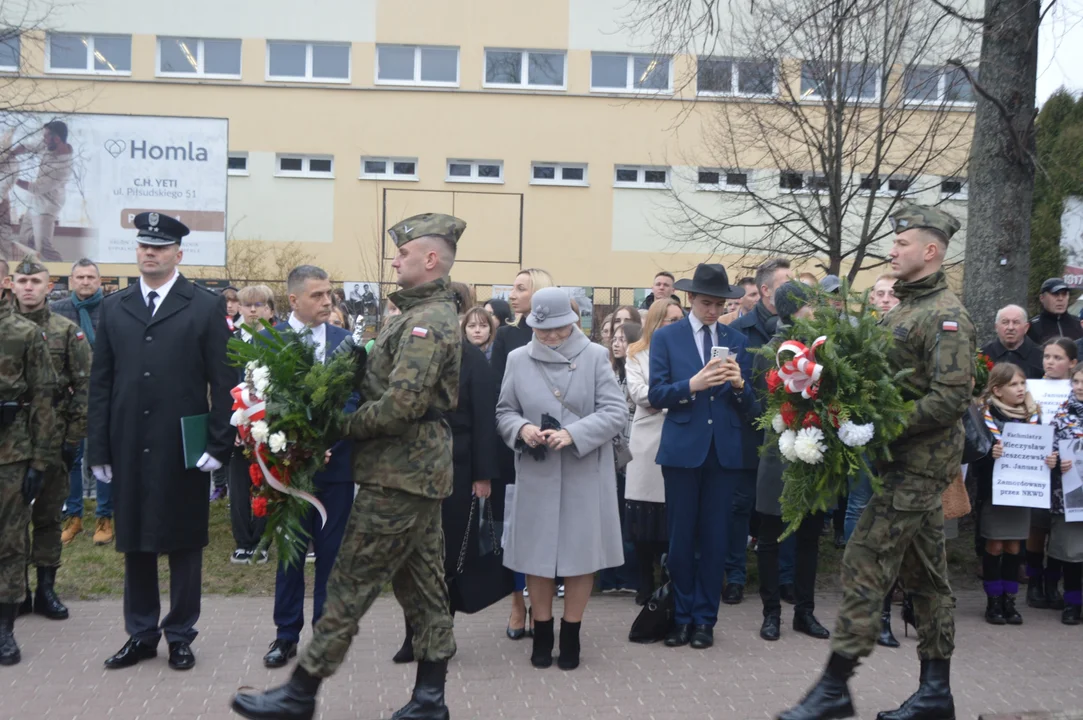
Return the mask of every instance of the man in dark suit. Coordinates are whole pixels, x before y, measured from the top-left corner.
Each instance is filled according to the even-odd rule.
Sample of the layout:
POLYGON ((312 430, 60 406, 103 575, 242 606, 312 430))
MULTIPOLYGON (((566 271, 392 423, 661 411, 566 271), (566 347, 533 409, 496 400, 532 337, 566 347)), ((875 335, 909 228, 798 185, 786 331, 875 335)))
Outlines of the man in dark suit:
MULTIPOLYGON (((157 645, 163 632, 169 644, 169 667, 185 671, 196 664, 190 646, 197 633, 194 626, 200 614, 202 553, 208 542, 209 474, 222 466, 232 450, 234 431, 230 425, 231 391, 237 376, 225 359, 229 332, 225 319, 225 299, 188 281, 176 268, 184 255, 180 245, 189 228, 165 214, 152 212, 137 214, 134 223, 139 230, 136 252, 141 274, 140 282, 105 298, 102 304, 91 374, 88 419, 87 460, 96 479, 112 483, 117 551, 125 553, 124 616, 129 640, 119 652, 104 662, 107 669, 124 668, 157 655, 157 645), (208 414, 206 449, 193 468, 186 468, 181 418, 208 414), (170 612, 161 621, 157 563, 159 554, 168 554, 171 575, 170 612)), ((198 445, 202 438, 187 438, 198 445)))
MULTIPOLYGON (((305 523, 306 543, 310 537, 316 550, 312 624, 316 623, 322 615, 328 578, 338 552, 354 497, 354 484, 351 468, 352 440, 342 440, 331 448, 331 456, 324 470, 313 477, 316 495, 327 509, 327 522, 321 526, 317 512, 308 512, 305 523)), ((275 326, 278 331, 295 333, 314 345, 317 362, 325 362, 349 333, 328 323, 332 306, 332 284, 326 271, 313 265, 300 265, 290 272, 286 283, 292 311, 287 321, 275 326)), ((295 656, 304 619, 305 578, 303 566, 289 566, 280 561, 276 578, 274 614, 278 634, 263 659, 264 665, 270 668, 283 667, 295 656)), ((355 398, 345 409, 350 414, 358 408, 355 398)))
POLYGON ((701 264, 691 280, 680 280, 674 287, 690 294, 692 310, 687 318, 655 331, 651 345, 649 402, 653 408, 668 409, 656 462, 663 467, 670 548, 667 562, 676 601, 676 625, 664 642, 671 647, 689 644, 698 649, 711 647, 722 588, 735 488, 754 484, 758 457, 757 433, 751 425, 759 410, 750 379, 752 359, 746 348, 748 342, 739 332, 717 322, 727 299, 740 297, 744 291, 729 284, 725 268, 716 264, 701 264), (728 348, 728 359, 712 358, 713 347, 728 348))
POLYGON ((1028 379, 1042 379, 1044 375, 1043 348, 1027 335, 1030 328, 1024 308, 1016 305, 1008 305, 998 311, 996 316, 995 327, 997 338, 984 345, 980 350, 995 363, 1004 362, 1011 362, 1023 369, 1028 379))

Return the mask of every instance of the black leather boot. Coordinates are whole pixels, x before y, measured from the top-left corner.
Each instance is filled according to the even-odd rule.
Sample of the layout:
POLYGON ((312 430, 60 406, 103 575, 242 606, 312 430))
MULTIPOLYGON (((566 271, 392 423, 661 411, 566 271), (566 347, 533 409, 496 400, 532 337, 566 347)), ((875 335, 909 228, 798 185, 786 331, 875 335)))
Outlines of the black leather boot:
POLYGON ((531 662, 535 668, 549 668, 552 664, 552 653, 555 641, 554 634, 554 619, 546 621, 535 620, 531 662))
POLYGON ((1002 597, 1002 604, 1003 616, 1007 624, 1012 625, 1022 625, 1023 619, 1016 606, 1016 596, 1011 594, 1004 594, 1002 597))
POLYGON ((907 638, 910 625, 911 626, 917 627, 916 613, 913 602, 913 595, 910 593, 904 593, 903 597, 901 617, 904 623, 904 633, 907 638))
POLYGON ((21 659, 21 654, 14 636, 14 624, 19 608, 18 604, 0 604, 0 666, 8 666, 18 664, 21 659))
POLYGON ((250 720, 311 720, 315 713, 317 691, 322 680, 310 674, 299 666, 294 671, 289 682, 282 686, 257 694, 239 693, 233 697, 232 708, 236 713, 250 720))
POLYGON ((34 612, 49 619, 58 620, 69 619, 69 610, 60 600, 55 592, 55 580, 58 567, 37 567, 37 587, 34 597, 34 612))
POLYGON ((1028 606, 1037 609, 1048 609, 1049 605, 1048 600, 1045 595, 1044 582, 1041 576, 1030 578, 1028 584, 1026 600, 1028 606))
POLYGON ((580 638, 581 622, 570 622, 562 619, 560 633, 560 643, 557 664, 560 669, 567 670, 575 669, 579 666, 580 658, 580 638))
POLYGON ((399 664, 404 664, 414 662, 415 658, 412 645, 413 631, 408 619, 405 624, 405 638, 402 646, 393 657, 393 662, 399 664))
POLYGON ((879 636, 877 642, 880 646, 892 648, 899 648, 900 644, 893 634, 891 626, 891 616, 892 618, 891 606, 892 590, 885 597, 883 602, 881 615, 880 630, 879 636))
POLYGON ((852 717, 856 715, 847 683, 858 663, 856 659, 847 658, 837 653, 832 653, 823 674, 817 684, 809 691, 800 704, 780 714, 777 720, 836 720, 852 717))
POLYGON ((984 617, 987 623, 995 625, 1002 625, 1006 624, 1005 618, 1003 612, 1003 601, 1002 596, 987 596, 987 606, 984 617))
POLYGON ((877 715, 877 720, 955 720, 955 711, 953 698, 950 688, 950 659, 922 659, 919 686, 918 690, 896 710, 882 712, 877 715))
POLYGON ((411 700, 402 708, 392 715, 392 720, 449 720, 450 714, 445 702, 445 684, 447 668, 447 661, 420 661, 417 668, 415 684, 411 700))

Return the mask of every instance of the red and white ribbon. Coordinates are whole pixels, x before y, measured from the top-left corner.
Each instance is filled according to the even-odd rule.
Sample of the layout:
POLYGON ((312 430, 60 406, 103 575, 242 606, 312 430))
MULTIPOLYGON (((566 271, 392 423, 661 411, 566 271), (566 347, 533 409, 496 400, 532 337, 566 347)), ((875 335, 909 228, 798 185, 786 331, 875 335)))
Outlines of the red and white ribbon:
POLYGON ((787 341, 781 344, 776 354, 776 362, 778 366, 778 373, 784 384, 785 389, 792 393, 799 393, 806 399, 813 399, 818 395, 819 381, 823 370, 823 366, 815 362, 815 350, 823 345, 826 341, 826 336, 821 336, 814 341, 810 348, 797 341, 787 341), (783 353, 791 353, 792 357, 787 360, 783 360, 783 353))
POLYGON ((324 506, 316 497, 309 493, 297 490, 282 483, 272 475, 264 461, 260 452, 261 448, 263 444, 256 442, 255 455, 258 464, 268 485, 278 491, 301 499, 309 503, 314 507, 321 517, 321 528, 326 525, 327 519, 327 512, 324 506))

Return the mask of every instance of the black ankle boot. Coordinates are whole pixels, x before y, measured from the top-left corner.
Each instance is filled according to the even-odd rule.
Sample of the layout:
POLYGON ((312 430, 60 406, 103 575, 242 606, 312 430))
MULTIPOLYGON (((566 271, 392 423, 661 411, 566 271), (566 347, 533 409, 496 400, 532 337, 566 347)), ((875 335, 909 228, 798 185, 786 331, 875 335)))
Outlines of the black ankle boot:
POLYGON ((917 627, 916 615, 913 600, 913 595, 910 593, 904 593, 903 599, 901 616, 904 623, 904 635, 908 638, 908 630, 910 626, 917 627))
POLYGON ((581 622, 570 622, 562 619, 560 633, 560 644, 557 664, 560 669, 571 670, 579 667, 580 657, 580 638, 581 622))
POLYGON ((1048 601, 1045 595, 1044 582, 1041 576, 1030 578, 1028 585, 1026 600, 1028 606, 1037 609, 1049 609, 1048 601))
POLYGON ((21 654, 14 636, 14 624, 19 608, 18 604, 0 604, 0 666, 8 666, 18 664, 21 659, 21 654))
POLYGON ((1006 624, 1005 618, 1003 612, 1003 603, 1002 596, 987 596, 987 606, 984 617, 987 623, 995 625, 1002 625, 1006 624))
POLYGON ((1023 619, 1016 606, 1016 596, 1011 594, 1004 594, 1002 597, 1002 612, 1006 623, 1012 625, 1022 625, 1023 619))
POLYGON ((418 662, 414 689, 411 699, 407 704, 392 715, 392 720, 449 720, 449 711, 445 702, 445 685, 447 670, 447 661, 423 661, 418 662))
POLYGON ((858 663, 857 659, 850 659, 834 652, 830 657, 824 672, 816 685, 809 691, 800 704, 780 714, 777 720, 836 720, 855 716, 855 712, 847 683, 858 663))
POLYGON ((880 622, 880 630, 877 642, 880 646, 892 648, 899 648, 900 644, 893 634, 891 626, 891 603, 892 591, 889 591, 883 600, 880 622))
POLYGON ((239 693, 233 697, 232 709, 242 716, 251 720, 310 720, 314 717, 317 691, 322 680, 310 674, 298 665, 287 684, 258 694, 239 693))
POLYGON ((404 664, 414 662, 415 658, 412 645, 413 633, 413 629, 407 620, 405 626, 405 638, 402 646, 393 657, 393 662, 399 664, 404 664))
POLYGON ((537 668, 549 668, 552 664, 552 653, 554 645, 554 620, 550 619, 546 621, 535 620, 531 661, 532 665, 537 668))
POLYGON ((69 619, 69 610, 60 600, 55 592, 55 580, 58 567, 37 567, 37 587, 34 597, 34 612, 49 619, 58 620, 69 619))
POLYGON ((877 715, 877 720, 955 720, 955 711, 953 698, 950 688, 950 659, 922 659, 919 686, 918 690, 896 710, 882 712, 877 715))

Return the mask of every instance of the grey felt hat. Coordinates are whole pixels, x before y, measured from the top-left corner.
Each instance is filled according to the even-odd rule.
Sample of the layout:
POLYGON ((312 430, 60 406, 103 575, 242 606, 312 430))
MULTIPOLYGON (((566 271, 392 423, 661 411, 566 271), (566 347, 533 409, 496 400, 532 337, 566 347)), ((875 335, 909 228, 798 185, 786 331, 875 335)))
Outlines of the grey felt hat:
POLYGON ((539 290, 533 294, 531 301, 531 312, 526 319, 527 325, 532 328, 545 330, 559 328, 575 324, 579 318, 571 309, 569 296, 563 289, 556 287, 551 287, 539 290))

